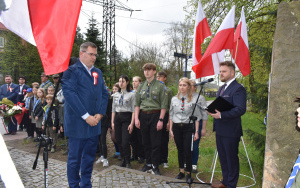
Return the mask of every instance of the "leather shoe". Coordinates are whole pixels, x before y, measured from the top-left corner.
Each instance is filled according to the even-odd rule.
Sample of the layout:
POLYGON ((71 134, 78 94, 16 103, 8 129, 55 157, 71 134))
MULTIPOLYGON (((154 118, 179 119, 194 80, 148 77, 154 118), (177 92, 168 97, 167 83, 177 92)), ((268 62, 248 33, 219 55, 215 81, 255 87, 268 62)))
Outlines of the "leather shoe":
POLYGON ((11 132, 7 133, 3 134, 5 135, 11 135, 11 132))
POLYGON ((181 172, 179 172, 179 174, 174 178, 177 179, 181 179, 185 177, 185 174, 181 172))
POLYGON ((218 184, 212 184, 211 187, 216 188, 224 188, 228 187, 226 186, 221 182, 218 184))
POLYGON ((11 135, 16 135, 16 132, 12 132, 11 135))

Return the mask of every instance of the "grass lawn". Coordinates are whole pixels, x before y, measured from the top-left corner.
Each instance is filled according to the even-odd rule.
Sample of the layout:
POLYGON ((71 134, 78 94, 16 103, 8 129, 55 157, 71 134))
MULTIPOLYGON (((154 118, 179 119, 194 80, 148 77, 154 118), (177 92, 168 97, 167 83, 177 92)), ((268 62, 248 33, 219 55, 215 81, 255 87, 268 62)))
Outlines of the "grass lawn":
MULTIPOLYGON (((245 144, 255 177, 256 181, 256 185, 253 187, 261 187, 262 185, 263 168, 264 160, 264 152, 260 152, 256 149, 251 141, 250 137, 245 130, 250 129, 253 131, 261 133, 263 135, 265 135, 265 128, 264 130, 260 128, 263 120, 263 116, 249 112, 242 116, 242 122, 244 134, 243 138, 245 144)), ((207 135, 201 138, 199 149, 199 153, 198 170, 201 173, 197 176, 206 182, 210 182, 211 176, 211 167, 214 155, 216 149, 215 136, 212 125, 213 120, 210 116, 207 127, 207 135)), ((241 141, 239 147, 240 169, 240 175, 239 179, 238 186, 246 186, 254 184, 254 181, 242 175, 248 176, 252 178, 252 174, 249 165, 242 142, 241 141)), ((170 139, 169 148, 169 164, 171 168, 178 168, 177 151, 174 141, 170 139)), ((217 161, 215 170, 214 181, 218 181, 222 179, 222 175, 219 161, 217 161)))

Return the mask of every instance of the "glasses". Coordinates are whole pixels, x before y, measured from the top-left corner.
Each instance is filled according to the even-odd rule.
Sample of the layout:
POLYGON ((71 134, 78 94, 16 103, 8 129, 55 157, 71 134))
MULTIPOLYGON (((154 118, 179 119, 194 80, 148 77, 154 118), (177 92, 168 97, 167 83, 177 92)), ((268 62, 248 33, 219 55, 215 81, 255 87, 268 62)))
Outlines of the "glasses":
POLYGON ((88 54, 91 56, 99 57, 98 56, 100 55, 92 53, 84 51, 81 51, 88 54))

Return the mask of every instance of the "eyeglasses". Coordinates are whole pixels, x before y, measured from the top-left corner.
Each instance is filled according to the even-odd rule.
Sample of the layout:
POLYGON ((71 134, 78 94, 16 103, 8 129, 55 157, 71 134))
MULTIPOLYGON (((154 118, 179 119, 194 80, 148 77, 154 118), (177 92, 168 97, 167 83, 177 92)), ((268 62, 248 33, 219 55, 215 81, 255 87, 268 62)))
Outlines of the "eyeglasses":
POLYGON ((91 56, 99 57, 98 56, 100 55, 92 53, 84 51, 81 51, 88 54, 91 56))

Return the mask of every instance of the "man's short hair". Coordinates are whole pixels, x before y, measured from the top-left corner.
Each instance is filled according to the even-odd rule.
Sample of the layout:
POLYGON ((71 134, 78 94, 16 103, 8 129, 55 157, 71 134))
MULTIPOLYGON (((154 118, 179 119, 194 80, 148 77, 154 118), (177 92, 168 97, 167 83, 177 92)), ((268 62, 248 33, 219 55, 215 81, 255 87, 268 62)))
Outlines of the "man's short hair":
POLYGON ((46 97, 46 99, 54 100, 53 99, 54 96, 52 94, 48 94, 46 97))
POLYGON ((12 80, 12 75, 6 75, 5 78, 8 77, 10 77, 12 80))
POLYGON ((26 77, 22 75, 18 77, 20 78, 18 79, 22 79, 27 80, 24 78, 26 77))
POLYGON ((159 76, 165 76, 163 77, 167 78, 167 76, 166 72, 162 71, 161 71, 157 73, 159 76))
POLYGON ((147 63, 142 67, 144 71, 145 70, 152 70, 156 71, 156 65, 152 63, 147 63))
POLYGON ((230 61, 224 61, 226 62, 222 62, 221 61, 220 66, 226 66, 230 68, 235 71, 235 64, 234 64, 230 61))
POLYGON ((85 52, 88 48, 89 47, 96 48, 97 50, 97 47, 94 43, 90 42, 85 42, 81 44, 80 49, 81 52, 85 52))

